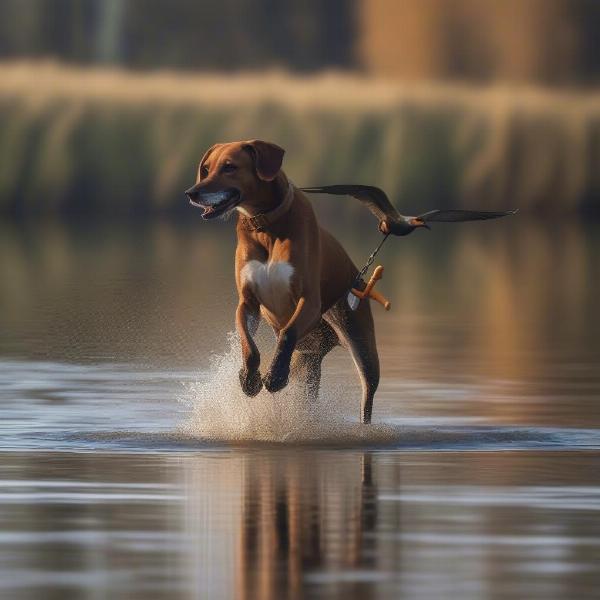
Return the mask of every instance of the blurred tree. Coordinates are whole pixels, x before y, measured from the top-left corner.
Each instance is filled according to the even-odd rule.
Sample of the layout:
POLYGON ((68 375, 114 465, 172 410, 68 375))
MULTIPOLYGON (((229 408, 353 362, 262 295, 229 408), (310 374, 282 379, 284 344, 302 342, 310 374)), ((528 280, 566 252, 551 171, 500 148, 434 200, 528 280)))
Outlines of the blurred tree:
POLYGON ((374 74, 407 80, 442 79, 527 81, 555 85, 600 83, 600 0, 178 0, 0 0, 0 58, 48 56, 75 63, 105 63, 137 68, 174 68, 230 71, 279 67, 295 71, 311 71, 332 67, 364 70, 374 74))
POLYGON ((600 80, 600 55, 598 51, 600 24, 600 1, 593 0, 361 0, 359 21, 361 25, 360 54, 363 65, 369 71, 380 75, 409 80, 430 79, 455 79, 482 81, 496 80, 541 83, 554 85, 573 84, 598 84, 600 80))
POLYGON ((141 68, 171 67, 210 70, 254 69, 277 66, 297 70, 313 70, 328 66, 349 67, 356 63, 353 50, 356 33, 354 0, 222 0, 218 1, 168 0, 3 0, 0 4, 0 57, 32 57, 47 56, 78 63, 105 62, 141 68))
POLYGON ((95 56, 101 62, 111 63, 118 62, 121 55, 121 51, 123 32, 125 0, 106 0, 99 6, 95 56))
POLYGON ((3 0, 0 4, 0 55, 6 57, 38 55, 43 48, 39 35, 42 27, 40 21, 42 17, 42 0, 3 0))

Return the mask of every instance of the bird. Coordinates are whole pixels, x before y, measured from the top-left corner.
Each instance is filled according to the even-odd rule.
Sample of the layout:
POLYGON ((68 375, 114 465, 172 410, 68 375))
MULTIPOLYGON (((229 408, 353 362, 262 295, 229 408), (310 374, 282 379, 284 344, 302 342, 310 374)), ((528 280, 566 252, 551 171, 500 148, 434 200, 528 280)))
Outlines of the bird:
POLYGON ((392 204, 384 191, 378 187, 363 185, 331 185, 329 186, 306 187, 300 188, 303 192, 314 194, 348 195, 357 199, 365 205, 375 216, 379 221, 379 230, 386 235, 392 234, 398 236, 405 236, 420 228, 430 229, 429 222, 458 222, 493 219, 516 214, 518 209, 503 211, 486 211, 455 209, 443 209, 431 210, 417 216, 407 216, 400 214, 392 204))

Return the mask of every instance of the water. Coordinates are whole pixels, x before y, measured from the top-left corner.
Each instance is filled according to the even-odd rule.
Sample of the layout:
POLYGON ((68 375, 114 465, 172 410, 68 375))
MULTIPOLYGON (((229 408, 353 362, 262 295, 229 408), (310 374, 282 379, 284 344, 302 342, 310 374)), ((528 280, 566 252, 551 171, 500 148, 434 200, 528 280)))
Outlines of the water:
MULTIPOLYGON (((188 223, 1 223, 0 237, 0 598, 126 597, 131 598, 596 598, 600 587, 600 333, 597 301, 600 296, 600 230, 598 225, 537 223, 528 220, 440 227, 387 243, 381 259, 386 269, 381 289, 393 302, 390 314, 374 306, 383 376, 370 428, 358 424, 359 388, 351 361, 341 349, 326 357, 321 399, 308 407, 291 388, 274 397, 243 398, 237 387, 238 349, 231 333, 236 300, 232 276, 234 237, 231 224, 207 226, 195 218, 188 223)), ((377 242, 377 235, 339 223, 336 232, 359 263, 377 242)), ((273 344, 271 332, 263 328, 259 335, 265 363, 273 344)))

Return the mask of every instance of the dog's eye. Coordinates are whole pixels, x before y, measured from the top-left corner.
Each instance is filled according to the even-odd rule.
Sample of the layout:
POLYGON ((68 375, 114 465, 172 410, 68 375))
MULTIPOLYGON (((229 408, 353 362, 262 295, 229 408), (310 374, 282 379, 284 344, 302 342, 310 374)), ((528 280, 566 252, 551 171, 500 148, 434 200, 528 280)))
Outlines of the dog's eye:
POLYGON ((231 173, 237 170, 237 166, 231 163, 228 163, 224 165, 221 170, 224 173, 231 173))
POLYGON ((201 167, 200 172, 200 173, 202 177, 206 177, 207 176, 209 172, 209 168, 205 165, 201 167))

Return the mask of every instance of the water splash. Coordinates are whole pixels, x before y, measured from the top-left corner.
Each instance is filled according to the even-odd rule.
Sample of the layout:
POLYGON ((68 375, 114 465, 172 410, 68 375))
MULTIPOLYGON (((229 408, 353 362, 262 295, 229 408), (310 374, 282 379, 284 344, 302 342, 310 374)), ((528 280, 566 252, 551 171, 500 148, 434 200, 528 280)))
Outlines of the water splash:
MULTIPOLYGON (((235 334, 229 334, 230 349, 223 354, 212 356, 210 370, 201 373, 200 379, 189 386, 184 401, 190 405, 191 417, 182 427, 182 434, 199 439, 220 442, 307 443, 325 443, 332 445, 390 444, 398 440, 400 433, 397 427, 379 424, 366 427, 359 422, 357 400, 360 394, 358 380, 344 384, 328 382, 326 389, 322 388, 318 401, 309 400, 303 385, 292 380, 284 390, 273 395, 263 389, 255 398, 246 397, 239 386, 238 372, 241 365, 241 355, 239 341, 235 334)), ((269 363, 263 359, 263 365, 269 363)))

